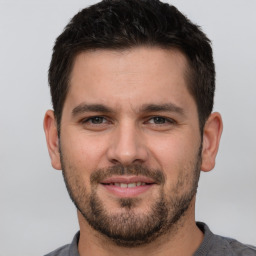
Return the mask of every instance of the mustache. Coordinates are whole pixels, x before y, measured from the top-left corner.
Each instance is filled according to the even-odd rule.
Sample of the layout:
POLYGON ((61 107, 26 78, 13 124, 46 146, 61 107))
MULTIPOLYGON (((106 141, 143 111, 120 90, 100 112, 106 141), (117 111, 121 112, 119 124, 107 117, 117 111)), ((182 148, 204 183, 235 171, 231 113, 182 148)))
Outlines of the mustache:
POLYGON ((140 175, 153 179, 155 183, 160 184, 164 184, 166 179, 164 174, 161 170, 157 169, 151 169, 142 165, 137 164, 133 164, 126 166, 119 164, 106 168, 98 169, 91 174, 90 179, 91 184, 95 184, 100 183, 105 179, 115 175, 121 175, 119 176, 126 175, 136 175, 136 176, 140 175))

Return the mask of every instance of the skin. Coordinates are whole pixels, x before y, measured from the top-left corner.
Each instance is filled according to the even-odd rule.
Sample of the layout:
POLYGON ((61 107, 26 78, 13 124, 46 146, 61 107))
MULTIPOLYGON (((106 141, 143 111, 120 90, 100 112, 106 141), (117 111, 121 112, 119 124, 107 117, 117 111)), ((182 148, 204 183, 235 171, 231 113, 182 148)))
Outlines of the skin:
MULTIPOLYGON (((187 64, 186 58, 178 50, 165 50, 158 48, 140 47, 122 51, 106 50, 99 50, 83 52, 76 57, 71 76, 69 91, 64 106, 62 116, 60 141, 57 134, 57 129, 53 111, 47 110, 44 121, 44 127, 51 161, 54 168, 60 170, 61 166, 59 147, 61 142, 61 150, 65 158, 66 171, 71 175, 71 170, 75 171, 75 176, 86 189, 88 196, 92 191, 90 176, 97 169, 110 167, 119 164, 126 166, 133 164, 139 164, 162 171, 166 180, 161 188, 166 196, 172 193, 180 177, 187 177, 181 190, 176 193, 181 195, 187 192, 191 187, 189 180, 194 176, 193 167, 198 157, 197 153, 202 143, 201 163, 200 170, 205 171, 213 170, 222 130, 222 121, 219 113, 212 113, 205 124, 202 139, 200 133, 198 115, 195 101, 187 89, 185 75, 187 64), (111 110, 110 112, 100 111, 73 111, 86 104, 102 104, 111 110), (142 109, 149 104, 160 105, 171 104, 176 107, 168 110, 155 111, 142 109), (104 118, 95 120, 95 116, 104 118)), ((127 248, 118 246, 90 226, 78 210, 78 217, 80 226, 79 255, 119 255, 123 253, 127 255, 192 255, 202 242, 203 234, 197 227, 195 223, 195 196, 184 215, 173 228, 174 232, 166 233, 149 244, 134 248, 127 248)), ((121 208, 118 199, 123 196, 112 194, 99 184, 95 190, 109 215, 126 212, 127 208, 121 208)), ((133 210, 138 215, 146 215, 160 193, 160 186, 155 185, 146 191, 135 196, 140 201, 133 210)))

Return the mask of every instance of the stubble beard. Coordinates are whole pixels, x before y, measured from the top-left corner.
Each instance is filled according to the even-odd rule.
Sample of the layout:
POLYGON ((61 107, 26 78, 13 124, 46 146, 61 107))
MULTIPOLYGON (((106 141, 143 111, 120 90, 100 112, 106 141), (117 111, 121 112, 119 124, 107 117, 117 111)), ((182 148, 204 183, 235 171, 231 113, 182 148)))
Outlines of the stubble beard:
POLYGON ((147 244, 167 233, 175 233, 182 224, 182 218, 187 211, 196 193, 200 174, 201 156, 201 148, 195 162, 190 164, 180 173, 176 184, 167 195, 164 193, 163 186, 165 182, 165 178, 162 171, 158 170, 151 170, 141 165, 132 165, 125 167, 121 165, 114 166, 109 168, 96 170, 90 177, 92 191, 89 195, 81 179, 75 175, 78 171, 64 157, 61 153, 61 160, 64 180, 71 199, 89 225, 106 237, 112 240, 116 245, 124 247, 135 247, 147 244), (151 205, 147 211, 143 213, 136 213, 136 208, 140 203, 138 198, 121 198, 117 201, 122 211, 118 213, 112 214, 108 213, 103 202, 97 192, 97 184, 100 179, 118 174, 119 175, 123 174, 130 175, 143 175, 152 178, 161 182, 158 196, 153 203, 149 202, 151 205))

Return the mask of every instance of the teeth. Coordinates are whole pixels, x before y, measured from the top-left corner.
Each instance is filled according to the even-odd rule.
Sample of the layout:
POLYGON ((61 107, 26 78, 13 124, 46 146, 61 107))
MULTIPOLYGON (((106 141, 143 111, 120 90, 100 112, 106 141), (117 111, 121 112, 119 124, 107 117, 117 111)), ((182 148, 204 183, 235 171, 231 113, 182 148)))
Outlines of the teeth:
POLYGON ((129 187, 127 188, 136 187, 136 183, 129 183, 128 186, 129 187))
POLYGON ((138 182, 136 183, 127 183, 129 184, 125 183, 111 183, 111 185, 118 186, 122 188, 130 188, 138 186, 143 186, 147 184, 144 182, 138 182))

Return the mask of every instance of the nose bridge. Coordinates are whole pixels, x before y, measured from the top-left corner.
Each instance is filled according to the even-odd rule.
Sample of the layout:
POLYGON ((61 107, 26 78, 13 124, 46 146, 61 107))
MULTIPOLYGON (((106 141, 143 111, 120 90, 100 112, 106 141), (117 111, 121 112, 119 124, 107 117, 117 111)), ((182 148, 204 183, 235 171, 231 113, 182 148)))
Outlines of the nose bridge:
POLYGON ((116 128, 112 138, 112 142, 108 150, 108 157, 111 162, 119 163, 124 165, 128 165, 137 162, 143 162, 146 160, 147 154, 146 146, 144 142, 143 137, 135 123, 131 121, 127 121, 118 125, 118 127, 116 128))

